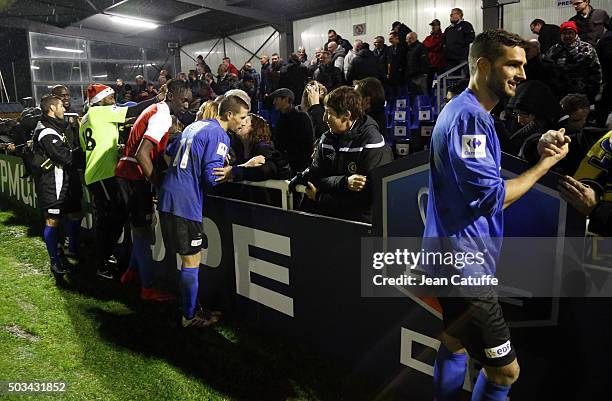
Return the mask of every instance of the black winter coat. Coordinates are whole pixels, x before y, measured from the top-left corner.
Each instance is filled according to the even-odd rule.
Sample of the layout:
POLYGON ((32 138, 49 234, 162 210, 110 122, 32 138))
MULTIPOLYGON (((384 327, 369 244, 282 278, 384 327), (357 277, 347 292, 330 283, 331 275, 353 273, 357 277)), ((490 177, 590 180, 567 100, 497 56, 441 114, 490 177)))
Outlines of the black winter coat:
POLYGON ((475 36, 475 32, 472 24, 463 20, 451 25, 444 30, 443 43, 446 61, 452 63, 467 61, 470 43, 474 42, 475 36))
POLYGON ((329 92, 339 86, 343 85, 343 72, 338 68, 332 65, 325 65, 321 64, 315 71, 313 75, 314 79, 324 85, 329 92))
POLYGON ((373 52, 368 49, 359 50, 353 59, 348 69, 346 80, 350 85, 355 80, 363 79, 369 77, 373 77, 382 80, 386 75, 386 66, 384 66, 374 54, 373 52))
POLYGON ((273 140, 275 148, 285 154, 291 168, 292 174, 296 173, 303 170, 310 164, 314 137, 312 124, 309 116, 304 112, 299 111, 293 107, 289 112, 280 114, 273 131, 273 140))
POLYGON ((551 24, 544 24, 541 28, 538 37, 538 41, 540 45, 540 50, 541 54, 546 54, 550 48, 560 41, 560 30, 559 26, 551 24))
POLYGON ((65 134, 67 123, 43 115, 34 132, 33 139, 33 153, 42 161, 49 159, 49 168, 35 175, 35 184, 39 205, 42 209, 59 208, 68 198, 70 191, 80 192, 81 186, 77 170, 73 165, 73 153, 65 134))
POLYGON ((307 176, 312 183, 318 188, 317 199, 313 206, 315 211, 322 214, 340 218, 365 222, 371 222, 372 189, 372 170, 393 160, 391 149, 385 143, 384 139, 380 133, 376 122, 370 116, 365 116, 355 123, 352 129, 344 134, 334 134, 328 131, 322 137, 317 148, 314 160, 309 168, 307 176), (361 192, 350 191, 347 186, 348 177, 354 174, 359 174, 367 177, 367 184, 361 192))
POLYGON ((427 48, 420 42, 418 41, 409 45, 406 50, 406 60, 405 73, 406 79, 412 78, 429 73, 429 61, 427 48))

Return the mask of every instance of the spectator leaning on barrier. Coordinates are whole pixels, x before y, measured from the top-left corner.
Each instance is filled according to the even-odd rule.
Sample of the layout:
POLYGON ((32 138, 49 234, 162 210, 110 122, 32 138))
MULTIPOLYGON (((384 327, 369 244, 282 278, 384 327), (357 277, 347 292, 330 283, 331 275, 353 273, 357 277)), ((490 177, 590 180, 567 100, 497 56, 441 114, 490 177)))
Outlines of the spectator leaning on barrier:
POLYGON ((319 82, 325 86, 328 91, 330 91, 339 86, 343 83, 342 71, 338 68, 333 65, 331 61, 331 53, 328 51, 323 51, 320 58, 320 62, 319 66, 315 71, 313 75, 315 80, 319 82))
POLYGON ((293 105, 295 97, 292 91, 286 88, 280 88, 270 95, 273 99, 275 109, 280 112, 279 116, 273 131, 273 141, 276 149, 285 153, 293 174, 303 170, 310 164, 314 137, 312 122, 307 114, 296 109, 293 105))
POLYGON ((572 3, 576 11, 576 15, 569 19, 576 23, 580 39, 594 46, 595 46, 603 34, 606 25, 610 24, 610 18, 606 10, 600 9, 594 9, 590 4, 590 0, 573 0, 572 3))
POLYGON ((68 273, 68 267, 61 262, 58 253, 60 230, 60 223, 63 217, 66 222, 66 234, 70 239, 68 253, 73 257, 77 257, 81 215, 81 186, 78 173, 73 163, 72 149, 65 135, 66 123, 64 119, 64 107, 61 99, 52 95, 44 95, 41 101, 42 116, 34 132, 33 141, 33 151, 35 155, 32 163, 38 205, 44 211, 45 225, 43 236, 50 259, 51 270, 55 275, 68 273))
POLYGON ((595 48, 588 43, 581 40, 577 35, 578 31, 576 23, 572 21, 561 23, 561 42, 553 46, 549 51, 547 55, 559 68, 567 81, 566 86, 566 93, 582 93, 586 95, 591 103, 594 103, 602 88, 602 73, 601 68, 595 48))
POLYGON ((559 43, 560 34, 560 30, 559 26, 551 24, 547 24, 541 19, 534 19, 530 25, 530 29, 532 33, 538 35, 538 41, 540 45, 540 49, 543 54, 546 54, 549 49, 555 44, 559 43))
POLYGON ((470 44, 474 41, 475 33, 472 24, 463 19, 463 11, 459 8, 452 8, 450 16, 450 20, 451 24, 445 29, 443 39, 443 44, 447 68, 449 69, 467 61, 470 44))
POLYGON ((271 179, 281 179, 285 180, 290 178, 290 168, 288 162, 281 152, 275 150, 272 140, 270 128, 264 118, 256 114, 249 113, 248 117, 244 119, 241 126, 236 133, 241 145, 239 155, 236 149, 234 165, 213 168, 213 173, 217 178, 217 182, 224 182, 228 180, 241 181, 263 181, 271 179))
POLYGON ((363 112, 362 98, 354 88, 343 86, 332 91, 325 99, 325 117, 329 130, 322 137, 317 147, 313 162, 303 176, 307 183, 306 193, 315 212, 335 217, 366 222, 371 222, 372 187, 372 170, 393 160, 391 149, 386 145, 383 137, 379 132, 377 123, 363 112))

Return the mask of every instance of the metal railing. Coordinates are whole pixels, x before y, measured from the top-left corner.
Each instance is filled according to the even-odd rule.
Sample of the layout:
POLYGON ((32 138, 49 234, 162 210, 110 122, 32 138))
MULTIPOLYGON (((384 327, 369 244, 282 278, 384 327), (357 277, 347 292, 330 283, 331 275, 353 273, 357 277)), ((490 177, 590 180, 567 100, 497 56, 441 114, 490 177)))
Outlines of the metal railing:
MULTIPOLYGON (((289 180, 268 180, 264 181, 237 181, 232 183, 262 188, 281 190, 281 206, 283 210, 293 210, 294 203, 293 202, 293 193, 289 189, 289 180)), ((301 185, 296 185, 296 192, 305 193, 305 186, 301 185)))
POLYGON ((436 101, 437 103, 437 111, 439 114, 444 105, 443 99, 446 95, 448 88, 448 80, 455 80, 459 79, 466 78, 464 71, 465 71, 464 67, 467 66, 467 61, 460 64, 443 73, 438 75, 436 81, 434 81, 436 101))

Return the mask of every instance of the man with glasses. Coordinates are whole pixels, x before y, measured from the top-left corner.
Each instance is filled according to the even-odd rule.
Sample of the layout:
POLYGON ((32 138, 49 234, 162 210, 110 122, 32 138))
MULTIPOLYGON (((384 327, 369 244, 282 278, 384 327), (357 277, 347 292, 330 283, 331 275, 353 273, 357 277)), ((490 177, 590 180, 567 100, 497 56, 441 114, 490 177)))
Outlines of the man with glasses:
POLYGON ((594 46, 595 46, 603 34, 604 32, 604 27, 610 23, 610 18, 606 10, 600 9, 594 9, 590 4, 590 0, 573 0, 572 3, 577 14, 569 20, 576 23, 580 39, 594 46))
POLYGON ((585 94, 592 105, 602 88, 602 71, 595 48, 588 43, 581 40, 578 36, 578 28, 574 21, 563 22, 560 27, 561 35, 561 42, 553 46, 549 51, 547 55, 559 68, 562 75, 566 78, 565 93, 576 93, 585 94))
POLYGON ((542 54, 546 54, 549 49, 554 45, 559 42, 560 29, 559 26, 552 24, 546 24, 544 20, 538 18, 533 20, 530 25, 530 29, 532 33, 538 35, 538 41, 540 45, 540 50, 542 54))

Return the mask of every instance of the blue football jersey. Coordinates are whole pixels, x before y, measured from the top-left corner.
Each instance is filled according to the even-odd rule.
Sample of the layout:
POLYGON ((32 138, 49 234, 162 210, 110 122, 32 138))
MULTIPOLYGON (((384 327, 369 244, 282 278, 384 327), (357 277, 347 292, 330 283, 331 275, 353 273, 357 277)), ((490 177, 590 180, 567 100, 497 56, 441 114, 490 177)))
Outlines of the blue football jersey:
POLYGON ((424 237, 444 239, 445 246, 455 252, 478 251, 486 250, 485 257, 485 264, 475 272, 466 271, 467 275, 474 273, 495 274, 495 262, 498 260, 503 236, 503 206, 505 195, 505 183, 501 176, 501 154, 499 141, 495 131, 493 118, 479 103, 474 93, 468 89, 448 103, 439 116, 431 137, 429 191, 424 237))
POLYGON ((224 166, 226 156, 229 150, 230 142, 228 135, 215 118, 210 120, 199 120, 187 126, 181 134, 166 148, 166 153, 172 160, 164 178, 159 193, 158 210, 182 217, 189 220, 202 222, 203 197, 209 188, 217 184, 215 181, 216 177, 212 173, 214 168, 224 166))

